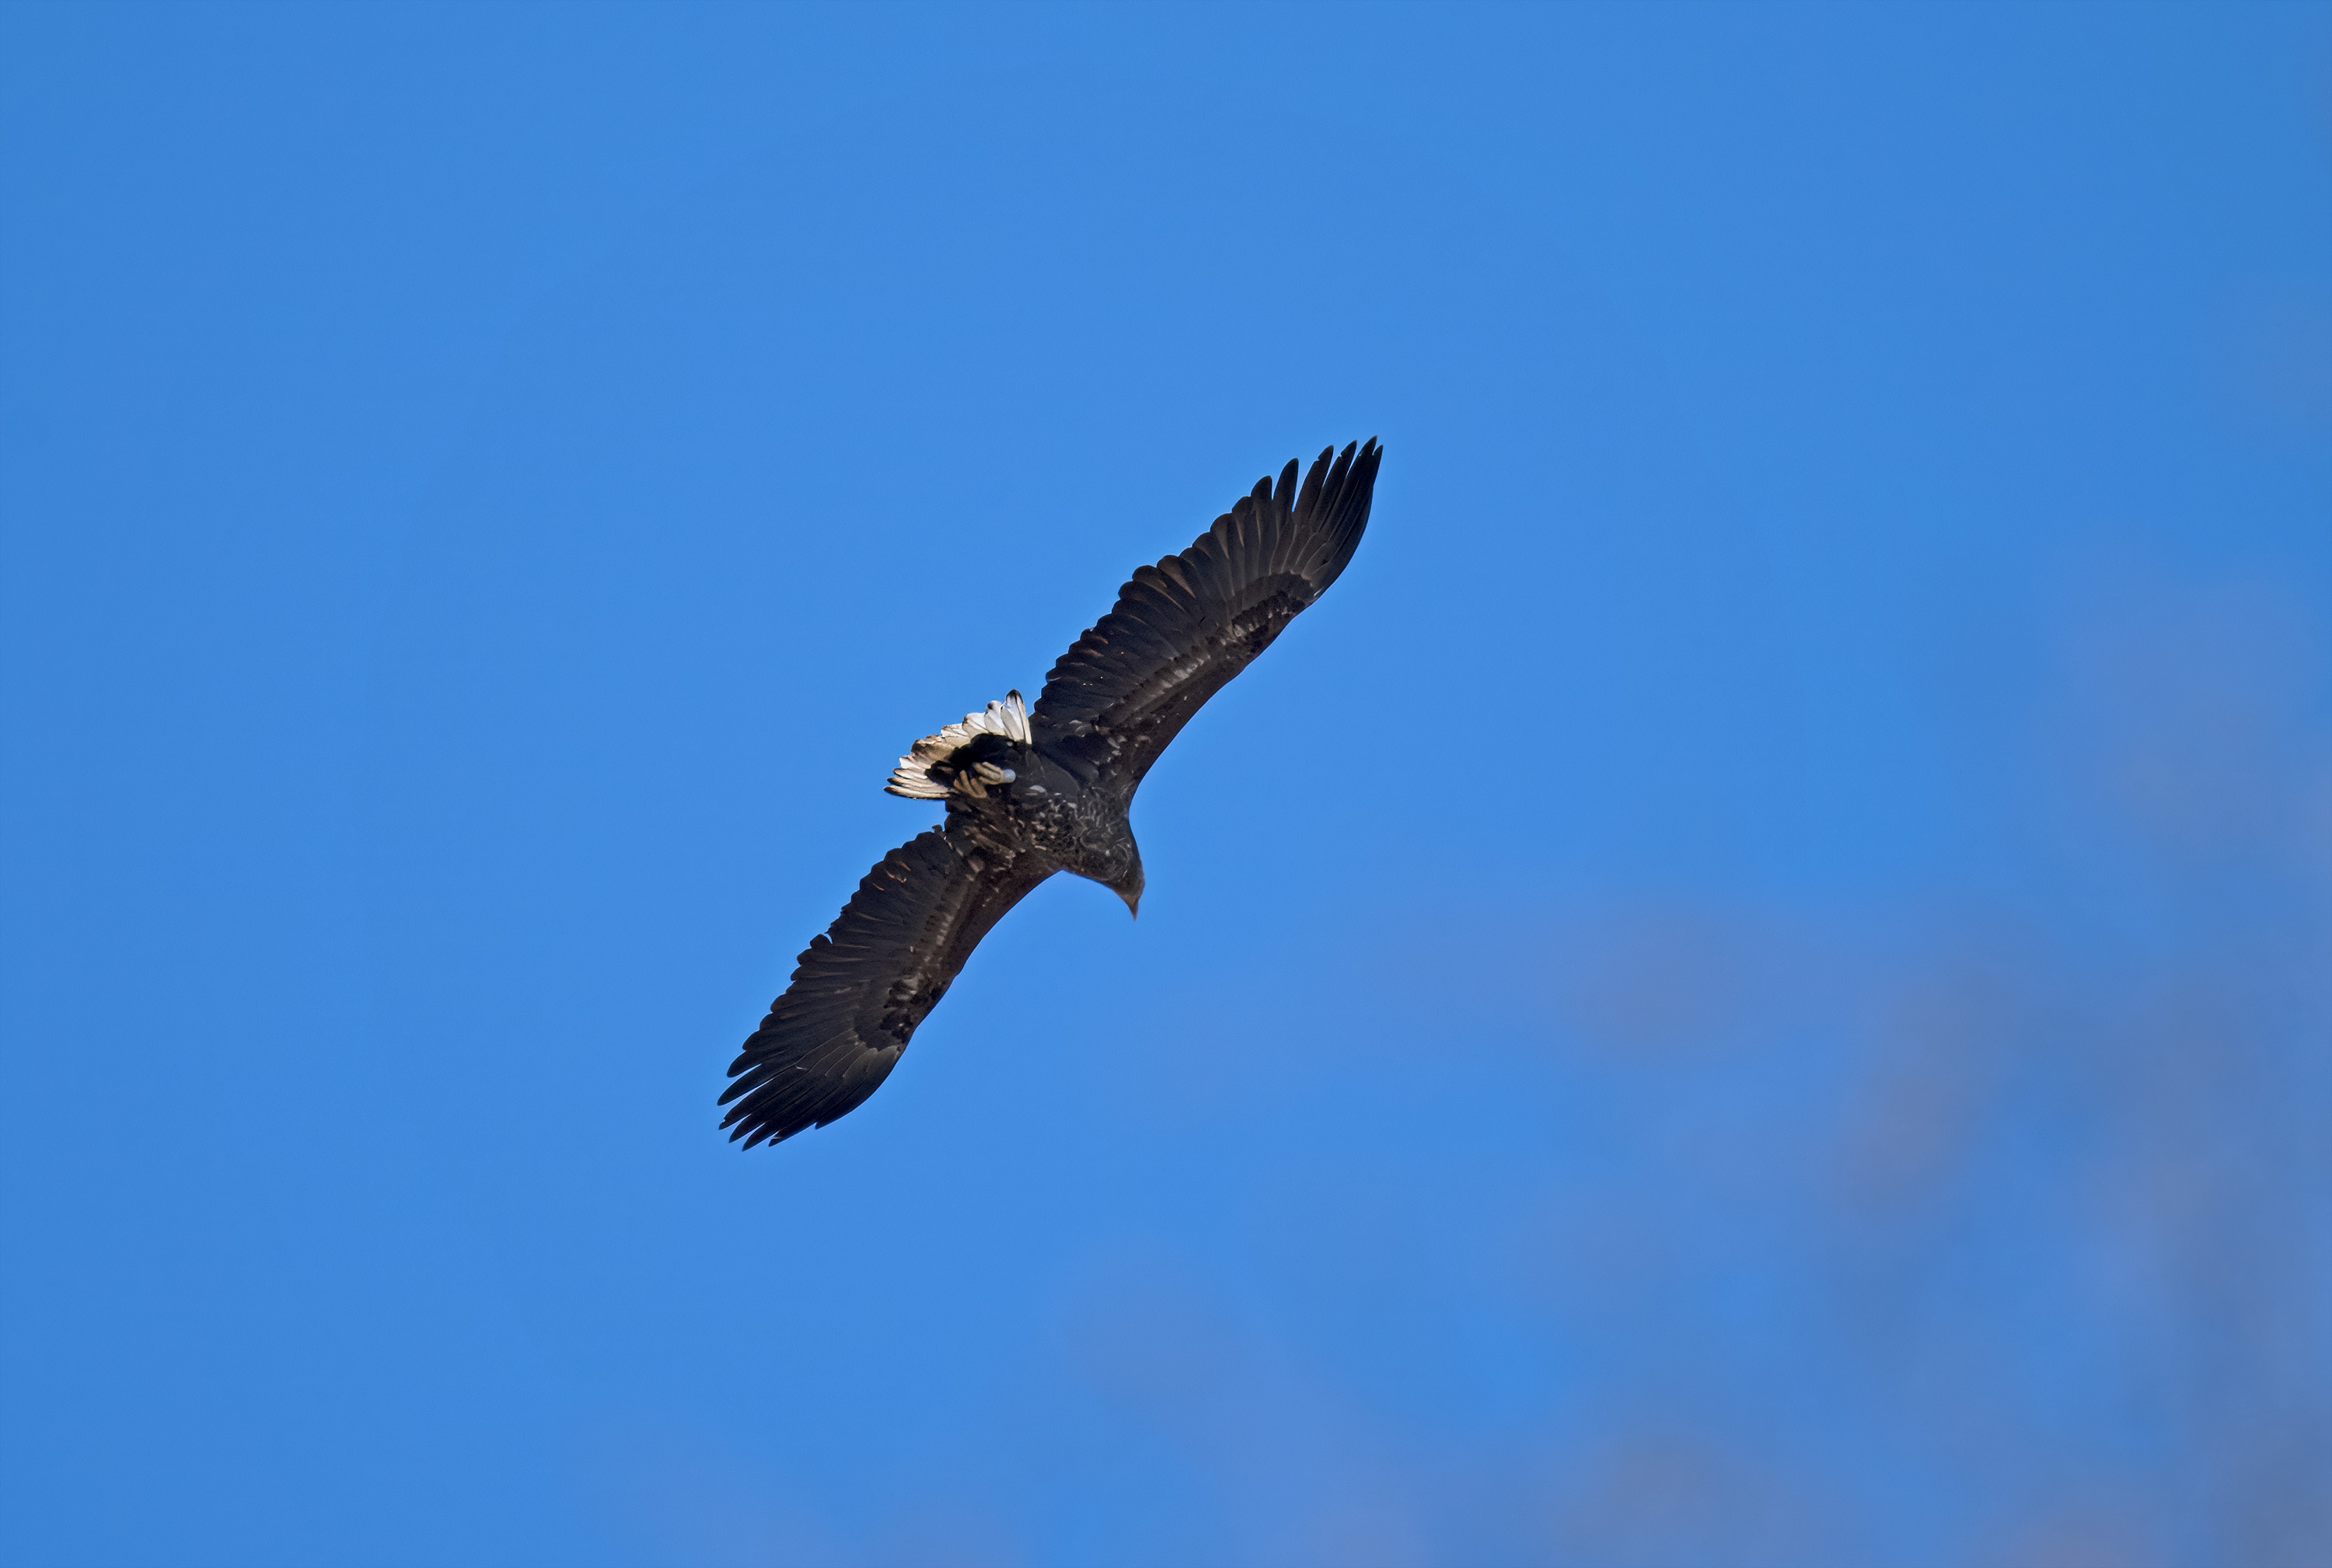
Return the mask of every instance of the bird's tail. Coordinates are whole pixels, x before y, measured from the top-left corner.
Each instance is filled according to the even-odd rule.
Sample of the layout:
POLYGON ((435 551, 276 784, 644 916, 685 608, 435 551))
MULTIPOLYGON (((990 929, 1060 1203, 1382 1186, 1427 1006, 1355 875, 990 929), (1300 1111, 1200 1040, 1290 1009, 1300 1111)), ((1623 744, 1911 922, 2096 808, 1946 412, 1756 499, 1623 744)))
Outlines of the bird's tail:
POLYGON ((912 798, 945 798, 950 795, 950 786, 932 778, 929 770, 933 764, 946 762, 957 751, 984 734, 995 734, 1025 745, 1033 743, 1028 715, 1021 693, 1015 688, 1003 701, 989 701, 983 712, 967 714, 961 722, 948 724, 936 733, 916 741, 884 786, 885 792, 912 798))

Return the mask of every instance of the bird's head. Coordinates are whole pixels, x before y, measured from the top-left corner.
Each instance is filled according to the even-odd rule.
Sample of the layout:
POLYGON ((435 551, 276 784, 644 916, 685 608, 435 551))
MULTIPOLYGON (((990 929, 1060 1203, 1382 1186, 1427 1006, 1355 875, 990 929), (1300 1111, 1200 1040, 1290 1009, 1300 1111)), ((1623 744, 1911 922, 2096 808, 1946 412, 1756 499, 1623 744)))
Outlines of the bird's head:
POLYGON ((1144 874, 1137 849, 1133 855, 1124 872, 1119 876, 1104 884, 1118 894, 1134 917, 1138 919, 1138 905, 1144 885, 1144 874))

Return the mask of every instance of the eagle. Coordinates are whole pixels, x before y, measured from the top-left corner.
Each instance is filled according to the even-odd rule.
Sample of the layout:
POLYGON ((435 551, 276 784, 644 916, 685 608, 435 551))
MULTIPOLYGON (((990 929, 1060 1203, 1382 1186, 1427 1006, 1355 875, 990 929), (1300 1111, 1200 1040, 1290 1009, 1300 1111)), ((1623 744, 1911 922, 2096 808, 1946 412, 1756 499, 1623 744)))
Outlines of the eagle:
POLYGON ((1254 659, 1343 572, 1365 530, 1382 449, 1375 439, 1321 452, 1297 488, 1298 462, 1261 481, 1185 550, 1134 570, 1112 608, 1055 663, 1032 709, 1018 690, 913 744, 883 787, 894 796, 945 802, 945 821, 883 857, 828 929, 801 953, 788 984, 730 1066, 722 1127, 747 1148, 829 1123, 857 1107, 883 1083, 985 934, 1018 902, 1056 872, 1068 871, 1110 887, 1136 915, 1145 877, 1128 811, 1146 771, 1199 708, 1254 659))

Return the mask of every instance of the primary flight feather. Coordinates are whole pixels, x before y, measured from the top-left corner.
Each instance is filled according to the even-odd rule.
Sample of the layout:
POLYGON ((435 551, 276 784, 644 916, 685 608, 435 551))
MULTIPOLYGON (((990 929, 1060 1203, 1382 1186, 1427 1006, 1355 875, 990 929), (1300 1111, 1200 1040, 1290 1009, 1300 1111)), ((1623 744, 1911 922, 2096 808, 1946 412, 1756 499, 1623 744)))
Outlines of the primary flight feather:
POLYGON ((910 1038, 996 921, 1046 878, 1064 870, 1103 883, 1137 911, 1144 874, 1127 816, 1141 779, 1191 716, 1337 578, 1356 549, 1367 521, 1381 448, 1375 441, 1322 452, 1297 489, 1298 463, 1291 460, 1274 485, 1268 475, 1185 551, 1136 569, 1112 609, 1054 664, 1032 712, 1017 691, 914 744, 884 787, 893 794, 946 802, 946 822, 889 854, 871 871, 832 926, 801 954, 790 982, 731 1066, 723 1126, 748 1147, 830 1123, 863 1104, 894 1066, 910 1038))

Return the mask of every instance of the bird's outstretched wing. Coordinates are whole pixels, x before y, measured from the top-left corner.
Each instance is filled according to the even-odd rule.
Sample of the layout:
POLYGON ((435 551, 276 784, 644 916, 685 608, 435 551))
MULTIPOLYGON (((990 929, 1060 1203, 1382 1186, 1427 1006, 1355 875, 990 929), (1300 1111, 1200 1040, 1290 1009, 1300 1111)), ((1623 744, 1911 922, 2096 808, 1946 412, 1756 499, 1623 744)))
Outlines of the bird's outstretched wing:
POLYGON ((1110 613, 1079 637, 1050 671, 1032 718, 1037 745, 1099 779, 1137 783, 1172 738, 1207 700, 1247 664, 1339 576, 1355 550, 1366 523, 1381 450, 1374 439, 1334 455, 1324 449, 1296 490, 1297 463, 1290 461, 1275 488, 1268 476, 1183 552, 1135 570, 1110 613))
POLYGON ((791 980, 728 1071, 734 1080, 721 1103, 737 1102, 722 1124, 749 1147, 832 1122, 856 1107, 877 1088, 895 1065, 917 1026, 943 995, 980 941, 1001 916, 1052 872, 1033 856, 1002 856, 936 827, 891 853, 869 873, 832 926, 802 953, 791 980))

